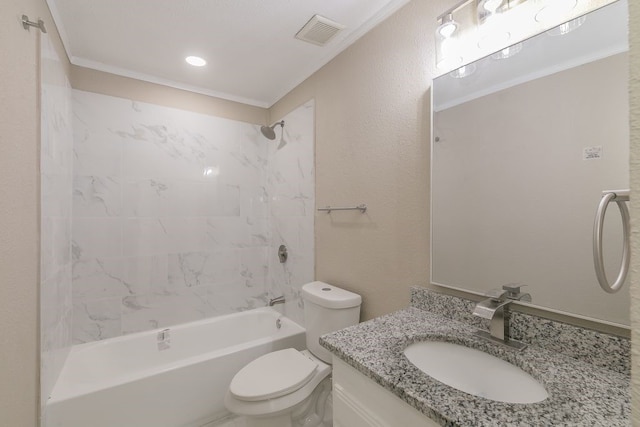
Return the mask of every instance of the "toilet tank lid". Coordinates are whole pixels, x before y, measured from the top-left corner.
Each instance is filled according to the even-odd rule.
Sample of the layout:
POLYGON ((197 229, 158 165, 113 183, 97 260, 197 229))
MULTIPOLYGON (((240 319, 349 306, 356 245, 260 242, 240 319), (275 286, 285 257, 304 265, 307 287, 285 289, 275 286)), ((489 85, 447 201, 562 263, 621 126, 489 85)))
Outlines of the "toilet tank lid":
POLYGON ((335 309, 339 309, 355 307, 360 305, 362 300, 360 295, 354 293, 320 281, 317 281, 305 284, 302 288, 302 298, 325 308, 335 309))

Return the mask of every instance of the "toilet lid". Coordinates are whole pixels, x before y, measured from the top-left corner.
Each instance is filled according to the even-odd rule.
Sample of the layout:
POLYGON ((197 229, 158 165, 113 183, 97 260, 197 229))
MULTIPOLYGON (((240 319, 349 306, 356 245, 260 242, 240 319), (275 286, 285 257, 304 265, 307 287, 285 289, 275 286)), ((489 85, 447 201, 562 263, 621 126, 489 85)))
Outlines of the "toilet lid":
POLYGON ((314 375, 317 364, 293 348, 289 348, 264 355, 251 362, 238 372, 232 380, 229 389, 230 393, 238 399, 248 401, 264 400, 279 397, 290 393, 298 389, 308 382, 314 375))

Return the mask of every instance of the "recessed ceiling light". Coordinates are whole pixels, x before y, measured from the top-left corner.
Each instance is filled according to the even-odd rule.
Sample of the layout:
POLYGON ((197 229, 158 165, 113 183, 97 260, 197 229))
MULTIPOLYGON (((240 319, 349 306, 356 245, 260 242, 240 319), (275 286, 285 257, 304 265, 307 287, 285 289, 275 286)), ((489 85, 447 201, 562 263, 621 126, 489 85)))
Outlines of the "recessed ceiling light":
POLYGON ((196 56, 189 56, 185 58, 185 61, 189 64, 193 66, 201 67, 207 64, 206 60, 200 57, 196 56))

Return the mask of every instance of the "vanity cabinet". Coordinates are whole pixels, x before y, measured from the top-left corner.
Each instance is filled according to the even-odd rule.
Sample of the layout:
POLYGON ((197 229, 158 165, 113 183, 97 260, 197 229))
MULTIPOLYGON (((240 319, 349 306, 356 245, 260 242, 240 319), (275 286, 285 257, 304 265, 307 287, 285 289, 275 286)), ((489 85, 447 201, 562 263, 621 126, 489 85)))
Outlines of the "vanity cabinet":
POLYGON ((429 418, 347 364, 337 357, 333 357, 333 414, 335 427, 433 427, 440 425, 429 418))

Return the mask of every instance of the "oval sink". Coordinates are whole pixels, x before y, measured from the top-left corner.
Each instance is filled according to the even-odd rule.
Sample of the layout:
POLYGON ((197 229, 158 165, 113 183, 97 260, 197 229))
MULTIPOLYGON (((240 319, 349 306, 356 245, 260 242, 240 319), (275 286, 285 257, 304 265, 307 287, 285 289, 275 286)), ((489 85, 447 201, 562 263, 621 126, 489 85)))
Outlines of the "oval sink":
POLYGON ((448 342, 429 341, 411 344, 403 351, 410 362, 427 374, 437 380, 452 387, 470 394, 497 401, 511 403, 536 403, 546 399, 548 394, 542 385, 528 374, 516 366, 484 352, 448 342))

